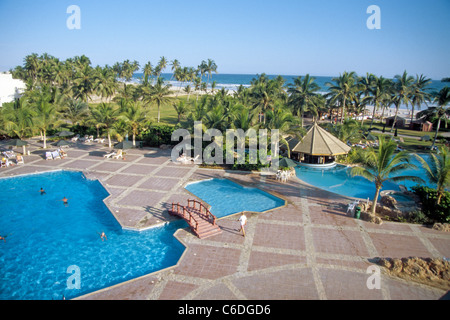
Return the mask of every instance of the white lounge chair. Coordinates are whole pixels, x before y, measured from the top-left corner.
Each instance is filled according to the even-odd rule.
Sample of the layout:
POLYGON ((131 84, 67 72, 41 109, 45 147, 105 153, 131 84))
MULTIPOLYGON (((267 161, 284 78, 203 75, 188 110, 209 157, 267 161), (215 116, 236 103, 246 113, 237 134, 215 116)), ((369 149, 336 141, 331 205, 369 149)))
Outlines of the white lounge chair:
POLYGON ((24 164, 24 161, 22 156, 21 155, 17 155, 16 158, 16 164, 24 164))
POLYGON ((349 204, 348 205, 347 210, 347 214, 349 213, 354 214, 355 209, 356 207, 359 203, 359 201, 357 200, 349 204))
POLYGON ((110 158, 115 155, 116 155, 116 152, 112 152, 110 153, 106 154, 105 153, 104 158, 110 158))
POLYGON ((61 157, 58 151, 54 151, 50 154, 52 154, 53 159, 61 159, 61 157))
POLYGON ((118 150, 120 151, 115 155, 114 154, 113 159, 116 159, 123 158, 123 155, 122 150, 118 150))
POLYGON ((46 159, 47 160, 53 160, 53 157, 51 152, 47 152, 45 153, 46 159))

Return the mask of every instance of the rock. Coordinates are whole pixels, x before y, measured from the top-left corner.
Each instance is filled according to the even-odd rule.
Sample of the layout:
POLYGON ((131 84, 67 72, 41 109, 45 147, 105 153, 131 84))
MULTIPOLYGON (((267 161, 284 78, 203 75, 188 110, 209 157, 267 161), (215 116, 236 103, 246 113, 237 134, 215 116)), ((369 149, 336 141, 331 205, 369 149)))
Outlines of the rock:
POLYGON ((392 196, 388 195, 384 195, 386 196, 381 197, 380 202, 381 205, 389 208, 396 209, 397 209, 396 204, 397 206, 397 202, 392 196))
POLYGON ((449 232, 450 230, 450 224, 446 223, 435 223, 432 228, 432 229, 440 231, 449 232))
POLYGON ((389 274, 410 280, 436 287, 446 290, 450 290, 450 263, 444 259, 432 258, 426 258, 410 257, 401 259, 383 258, 375 259, 376 263, 385 269, 389 274))

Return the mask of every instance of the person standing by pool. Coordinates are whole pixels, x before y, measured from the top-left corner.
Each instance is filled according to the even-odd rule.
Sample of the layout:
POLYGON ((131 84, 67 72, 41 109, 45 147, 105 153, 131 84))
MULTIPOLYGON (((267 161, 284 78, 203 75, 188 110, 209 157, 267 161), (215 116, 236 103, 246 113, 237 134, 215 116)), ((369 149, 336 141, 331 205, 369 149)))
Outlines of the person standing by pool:
POLYGON ((241 228, 239 229, 239 233, 242 229, 243 235, 245 238, 245 228, 244 228, 247 222, 247 218, 243 212, 238 220, 240 222, 241 228))

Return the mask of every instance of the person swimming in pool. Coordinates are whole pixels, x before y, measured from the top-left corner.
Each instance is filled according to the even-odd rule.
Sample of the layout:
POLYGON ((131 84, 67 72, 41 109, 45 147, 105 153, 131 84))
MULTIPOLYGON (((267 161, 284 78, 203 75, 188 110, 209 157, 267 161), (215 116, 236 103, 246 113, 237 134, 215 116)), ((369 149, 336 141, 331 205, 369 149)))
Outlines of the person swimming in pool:
POLYGON ((102 240, 102 241, 107 240, 106 234, 102 231, 103 232, 99 233, 102 240))
POLYGON ((62 200, 59 201, 62 201, 65 206, 68 206, 68 201, 69 199, 65 197, 64 196, 62 200))
POLYGON ((41 187, 40 192, 41 196, 42 195, 46 194, 45 190, 41 187))

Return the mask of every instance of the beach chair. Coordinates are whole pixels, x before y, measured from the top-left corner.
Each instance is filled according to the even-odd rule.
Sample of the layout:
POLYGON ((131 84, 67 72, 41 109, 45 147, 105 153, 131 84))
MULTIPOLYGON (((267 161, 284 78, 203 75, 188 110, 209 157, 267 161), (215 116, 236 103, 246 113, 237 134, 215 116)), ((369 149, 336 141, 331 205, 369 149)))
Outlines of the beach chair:
POLYGON ((105 153, 104 158, 110 158, 115 155, 116 155, 116 152, 112 152, 110 153, 106 154, 105 153))
POLYGON ((123 155, 122 150, 118 150, 120 151, 115 155, 114 154, 113 159, 116 159, 123 158, 123 155))
POLYGON ((21 155, 17 155, 16 158, 16 164, 24 164, 24 161, 22 156, 21 155))
POLYGON ((61 159, 61 157, 58 151, 54 151, 50 154, 52 154, 53 159, 61 159))
POLYGON ((80 137, 74 137, 70 140, 73 142, 77 142, 79 138, 80 137))
POLYGON ((359 205, 359 201, 357 200, 349 204, 348 205, 347 210, 347 214, 350 213, 353 215, 355 210, 356 206, 359 205))
POLYGON ((45 153, 46 159, 47 160, 53 160, 53 157, 51 152, 47 152, 45 153))

